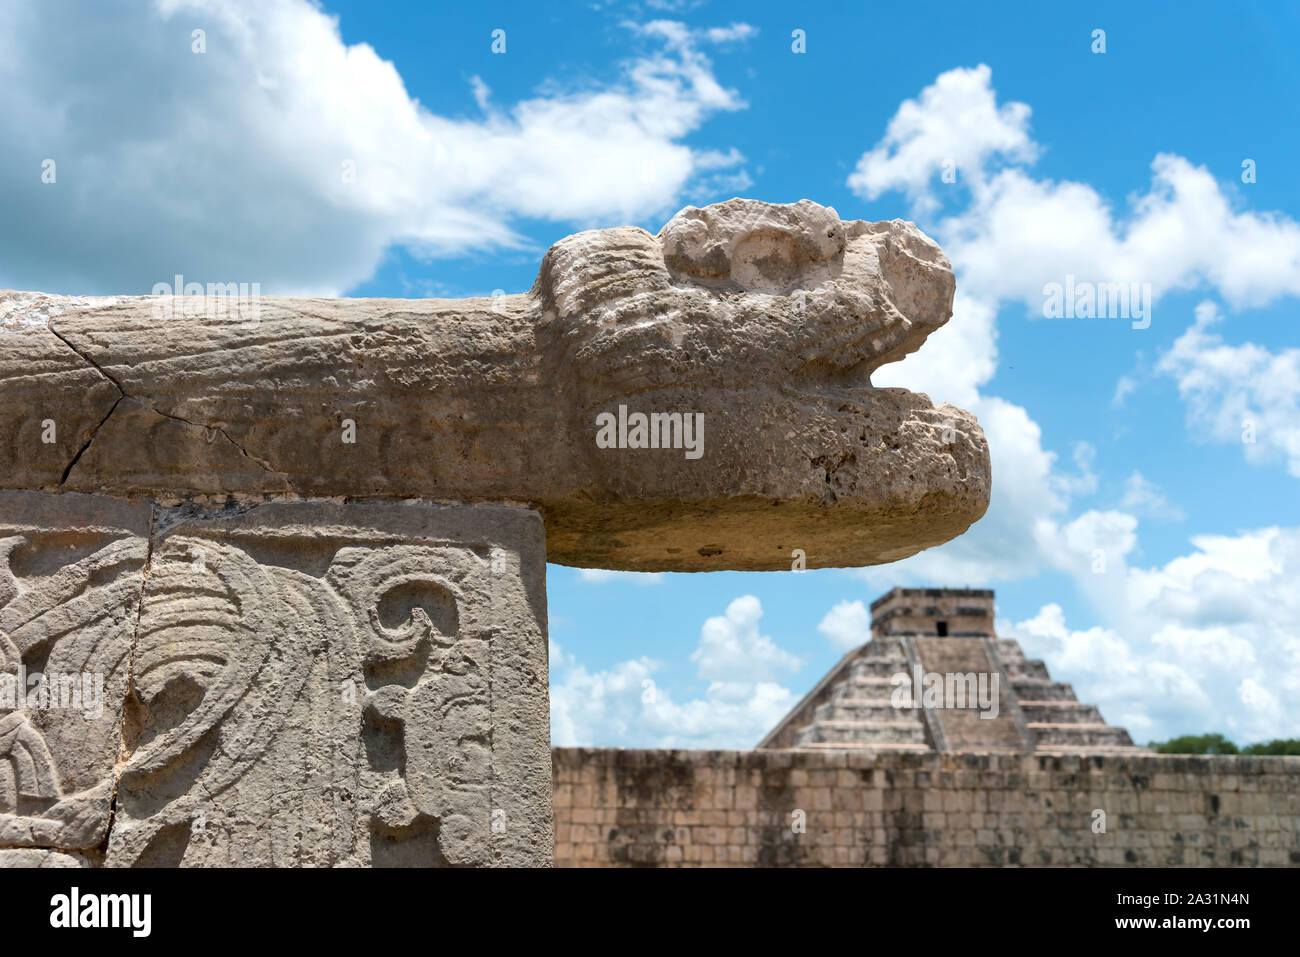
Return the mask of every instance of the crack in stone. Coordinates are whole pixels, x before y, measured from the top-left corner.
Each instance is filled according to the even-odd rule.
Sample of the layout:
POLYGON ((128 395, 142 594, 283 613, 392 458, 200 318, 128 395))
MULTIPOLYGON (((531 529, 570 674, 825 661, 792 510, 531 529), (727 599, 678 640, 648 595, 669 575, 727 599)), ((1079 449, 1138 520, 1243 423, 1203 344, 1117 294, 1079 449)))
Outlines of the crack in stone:
POLYGON ((288 477, 285 473, 275 469, 266 461, 252 454, 245 449, 228 434, 222 426, 211 426, 204 423, 194 421, 172 413, 165 412, 156 408, 150 400, 137 396, 126 396, 145 403, 150 409, 160 416, 190 425, 197 428, 201 428, 208 432, 218 433, 224 438, 243 456, 253 462, 268 473, 279 476, 287 481, 288 477))
POLYGON ((133 630, 128 664, 127 681, 122 705, 119 732, 118 758, 113 769, 108 822, 101 845, 104 853, 107 852, 117 814, 117 799, 122 771, 129 757, 126 753, 126 726, 128 718, 128 706, 135 689, 135 664, 138 641, 153 554, 155 532, 158 524, 158 506, 151 507, 145 560, 141 570, 141 580, 135 626, 133 630))
POLYGON ((59 485, 65 485, 74 467, 89 448, 98 434, 126 395, 125 391, 118 381, 81 352, 54 327, 52 323, 47 323, 47 330, 62 342, 75 354, 84 360, 103 377, 117 388, 119 396, 107 413, 93 429, 87 439, 74 455, 62 474, 59 485))
POLYGON ((93 442, 98 433, 111 416, 121 402, 126 396, 122 393, 110 408, 108 412, 92 430, 87 439, 73 457, 63 472, 59 483, 61 487, 66 484, 73 469, 93 442))
POLYGON ((224 438, 243 456, 270 474, 278 476, 288 482, 288 475, 276 469, 267 461, 250 453, 221 426, 212 426, 158 409, 149 398, 128 393, 122 383, 60 333, 51 322, 47 327, 51 333, 119 390, 119 397, 110 410, 93 430, 87 440, 74 456, 64 472, 60 482, 61 486, 67 482, 73 468, 82 457, 123 399, 130 398, 143 403, 157 415, 212 432, 218 433, 224 438))
POLYGON ((46 326, 49 331, 72 351, 98 372, 102 376, 116 386, 121 396, 125 397, 127 393, 119 381, 96 362, 80 350, 56 329, 52 321, 46 326))

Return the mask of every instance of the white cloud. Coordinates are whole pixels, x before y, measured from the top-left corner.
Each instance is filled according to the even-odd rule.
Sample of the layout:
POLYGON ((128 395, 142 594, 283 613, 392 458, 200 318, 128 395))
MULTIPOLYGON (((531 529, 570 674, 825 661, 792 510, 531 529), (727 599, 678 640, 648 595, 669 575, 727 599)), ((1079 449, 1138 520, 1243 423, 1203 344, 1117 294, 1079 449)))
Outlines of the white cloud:
POLYGON ((1069 522, 1041 521, 1034 528, 1038 549, 1047 568, 1055 568, 1071 576, 1077 589, 1088 598, 1094 608, 1118 608, 1124 606, 1124 591, 1131 561, 1138 553, 1138 520, 1133 515, 1116 510, 1089 509, 1069 522))
POLYGON ((491 93, 490 89, 482 78, 477 75, 470 77, 470 82, 475 100, 480 109, 485 111, 489 110, 490 106, 491 93))
POLYGON ((1090 281, 1151 283, 1157 297, 1170 290, 1211 285, 1235 305, 1262 305, 1284 295, 1300 295, 1300 224, 1279 213, 1240 212, 1208 170, 1172 153, 1154 156, 1150 189, 1131 198, 1127 217, 1117 217, 1109 203, 1088 184, 1035 178, 1025 170, 1042 152, 1027 130, 1031 107, 1018 101, 998 105, 988 66, 943 72, 917 99, 901 103, 880 142, 863 154, 847 185, 870 200, 891 189, 906 193, 922 214, 934 214, 946 200, 970 197, 962 212, 931 224, 960 275, 959 286, 968 296, 993 303, 1019 299, 1032 313, 1041 314, 1044 283, 1063 281, 1066 274, 1090 281), (935 180, 945 163, 956 161, 966 192, 935 180))
POLYGON ((1241 743, 1300 735, 1300 711, 1282 706, 1300 694, 1300 595, 1294 584, 1300 573, 1300 528, 1268 528, 1230 536, 1194 536, 1194 551, 1155 568, 1125 568, 1118 584, 1096 608, 1107 623, 1085 630, 1070 630, 1059 605, 1045 605, 1033 619, 999 629, 1006 636, 1019 638, 1030 656, 1043 656, 1056 679, 1073 683, 1081 700, 1099 703, 1107 719, 1150 737, 1165 738, 1180 734, 1222 731, 1241 743))
POLYGON ((699 646, 689 659, 696 663, 701 678, 726 682, 741 680, 754 681, 770 680, 779 675, 795 672, 802 664, 798 657, 778 647, 770 637, 759 633, 758 622, 762 615, 761 603, 756 596, 746 595, 731 601, 724 615, 709 618, 702 628, 699 646))
POLYGON ((1137 389, 1138 383, 1135 377, 1126 373, 1117 380, 1115 390, 1112 399, 1112 404, 1116 407, 1122 407, 1127 397, 1137 389))
POLYGON ((1261 725, 1276 725, 1282 722, 1284 718, 1282 706, 1275 695, 1250 677, 1242 680, 1238 688, 1239 699, 1261 725))
POLYGON ((641 716, 641 700, 653 673, 661 667, 659 663, 645 657, 619 663, 607 670, 591 673, 571 656, 564 653, 560 645, 552 641, 550 645, 550 698, 552 743, 563 746, 614 743, 623 744, 637 727, 641 716))
POLYGON ((733 23, 726 27, 709 28, 703 31, 704 36, 711 42, 720 44, 747 40, 757 36, 759 30, 755 27, 746 23, 733 23))
POLYGON ((1120 507, 1132 513, 1157 519, 1172 520, 1181 520, 1184 516, 1183 510, 1169 502, 1163 490, 1157 485, 1147 480, 1139 471, 1134 470, 1125 483, 1123 496, 1120 502, 1120 507))
MULTIPOLYGON (((1172 560, 1160 571, 1132 570, 1127 613, 1148 609, 1159 618, 1185 621, 1198 626, 1216 622, 1240 622, 1255 616, 1258 603, 1272 586, 1284 585, 1287 574, 1300 570, 1300 534, 1295 530, 1271 528, 1234 536, 1210 535, 1194 536, 1191 540, 1197 551, 1172 560)), ((1279 623, 1286 621, 1283 610, 1296 605, 1296 595, 1271 609, 1279 623)), ((1294 632, 1294 619, 1279 632, 1294 632)))
POLYGON ((915 100, 905 100, 889 123, 883 140, 862 156, 847 185, 860 195, 872 200, 888 190, 903 190, 920 210, 931 211, 939 205, 930 192, 931 182, 949 164, 960 179, 983 180, 985 165, 996 156, 1032 163, 1039 150, 1028 134, 1030 108, 1022 103, 1011 103, 998 107, 990 84, 991 68, 982 64, 972 69, 957 68, 944 73, 915 100))
POLYGON ((1035 617, 1013 626, 999 626, 1001 636, 1018 638, 1028 657, 1043 657, 1054 680, 1072 683, 1080 701, 1098 705, 1107 722, 1127 727, 1137 743, 1145 743, 1144 737, 1166 737, 1200 727, 1212 703, 1195 678, 1180 665, 1167 661, 1163 654, 1151 654, 1135 649, 1117 631, 1099 626, 1080 631, 1067 628, 1062 610, 1055 603, 1044 606, 1035 617))
POLYGON ((578 570, 576 580, 581 583, 594 584, 604 584, 612 582, 625 582, 642 586, 656 585, 663 583, 663 574, 658 572, 649 573, 582 568, 578 570))
POLYGON ((1072 458, 1077 470, 1075 474, 1054 474, 1051 478, 1066 497, 1090 495, 1097 490, 1098 478, 1094 470, 1096 459, 1096 448, 1086 441, 1079 441, 1074 443, 1072 458))
POLYGON ((1287 348, 1274 352, 1254 344, 1230 345, 1209 328, 1223 318, 1216 305, 1207 301, 1197 305, 1194 324, 1183 333, 1156 365, 1156 371, 1174 379, 1187 408, 1187 425, 1194 438, 1241 445, 1247 460, 1258 464, 1282 459, 1290 475, 1300 478, 1300 348, 1287 348))
MULTIPOLYGON (((739 153, 711 151, 702 156, 682 141, 713 114, 744 107, 739 95, 721 85, 700 48, 710 37, 662 21, 628 30, 646 52, 627 61, 613 82, 569 91, 550 84, 545 93, 505 106, 495 104, 481 76, 469 82, 480 116, 460 116, 462 90, 445 103, 412 99, 395 67, 367 44, 344 44, 336 20, 306 0, 130 0, 109 6, 68 6, 24 0, 0 10, 0 27, 9 55, 0 58, 0 130, 10 146, 0 156, 0 178, 10 218, 29 227, 0 238, 0 285, 82 293, 145 292, 180 271, 194 281, 258 281, 264 293, 338 294, 370 276, 389 245, 404 244, 422 256, 523 244, 512 224, 521 216, 590 224, 633 221, 671 211, 725 155, 733 178, 744 177, 739 153), (191 53, 191 26, 206 29, 206 53, 191 53), (44 158, 57 161, 56 184, 39 181, 44 158), (344 182, 344 163, 355 164, 355 182, 344 182)), ((722 29, 727 42, 745 39, 743 24, 722 29)))
POLYGON ((927 339, 922 349, 899 362, 886 364, 872 373, 871 380, 876 387, 899 387, 928 394, 937 401, 946 401, 968 409, 979 400, 979 388, 992 378, 997 368, 996 307, 987 302, 967 296, 959 285, 954 299, 953 316, 946 325, 927 339))
MULTIPOLYGON (((1105 511, 1089 510, 1061 528, 1058 541, 1064 551, 1079 556, 1091 556, 1099 552, 1116 559, 1122 559, 1132 551, 1137 542, 1137 521, 1132 515, 1112 510, 1105 511)), ((1072 561, 1067 561, 1065 567, 1075 567, 1072 561)))
POLYGON ((829 610, 817 627, 818 631, 827 636, 833 648, 839 651, 846 651, 862 644, 871 638, 871 619, 870 612, 861 600, 842 600, 829 610))
POLYGON ((1260 306, 1286 295, 1300 295, 1300 224, 1280 214, 1233 211, 1233 204, 1207 169, 1176 155, 1160 154, 1153 159, 1151 189, 1132 200, 1129 217, 1117 220, 1108 203, 1088 184, 1034 179, 1019 168, 1002 170, 975 192, 974 201, 959 214, 941 221, 936 227, 946 253, 960 269, 966 292, 978 298, 1022 301, 1030 314, 1041 315, 1044 284, 1073 275, 1078 281, 1151 283, 1155 299, 1172 290, 1212 287, 1237 306, 1260 306))
POLYGON ((698 676, 709 681, 703 696, 677 703, 669 688, 660 685, 654 676, 663 670, 663 663, 644 657, 619 663, 610 668, 592 673, 552 641, 550 651, 552 743, 559 746, 576 746, 752 748, 796 702, 791 692, 769 676, 798 669, 800 661, 757 632, 762 605, 751 595, 731 601, 725 615, 709 618, 702 627, 699 647, 690 659, 698 665, 698 676))

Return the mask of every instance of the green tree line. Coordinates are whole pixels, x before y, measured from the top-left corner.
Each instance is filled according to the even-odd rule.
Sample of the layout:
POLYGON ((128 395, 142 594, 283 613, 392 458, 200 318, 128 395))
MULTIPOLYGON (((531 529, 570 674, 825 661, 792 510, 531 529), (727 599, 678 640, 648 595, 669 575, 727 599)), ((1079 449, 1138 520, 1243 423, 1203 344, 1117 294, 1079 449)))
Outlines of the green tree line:
POLYGON ((1278 739, 1239 747, 1221 734, 1211 733, 1202 735, 1185 735, 1162 742, 1150 742, 1147 746, 1158 753, 1169 754, 1231 754, 1254 755, 1300 755, 1300 739, 1278 739))

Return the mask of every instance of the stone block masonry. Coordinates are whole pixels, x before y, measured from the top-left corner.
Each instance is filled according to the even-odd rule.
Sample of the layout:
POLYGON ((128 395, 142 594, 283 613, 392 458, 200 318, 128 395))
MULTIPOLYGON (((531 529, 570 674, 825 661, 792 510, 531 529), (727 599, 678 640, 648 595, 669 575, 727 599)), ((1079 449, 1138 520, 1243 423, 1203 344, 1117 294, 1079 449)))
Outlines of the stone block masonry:
POLYGON ((556 865, 566 867, 655 866, 797 867, 802 866, 1300 866, 1300 757, 1034 754, 844 750, 693 751, 557 748, 553 750, 556 865))

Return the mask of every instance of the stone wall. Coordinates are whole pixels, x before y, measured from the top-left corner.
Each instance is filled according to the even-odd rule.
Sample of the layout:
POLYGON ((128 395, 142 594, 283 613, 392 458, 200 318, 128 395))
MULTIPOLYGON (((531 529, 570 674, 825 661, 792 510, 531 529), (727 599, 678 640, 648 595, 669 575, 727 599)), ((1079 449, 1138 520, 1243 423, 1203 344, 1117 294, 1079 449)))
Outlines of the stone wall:
POLYGON ((672 751, 557 748, 553 750, 556 866, 1041 866, 1300 866, 1300 758, 1270 757, 1138 755, 1120 757, 849 751, 672 751), (798 811, 804 812, 805 829, 797 834, 792 824, 798 811))

